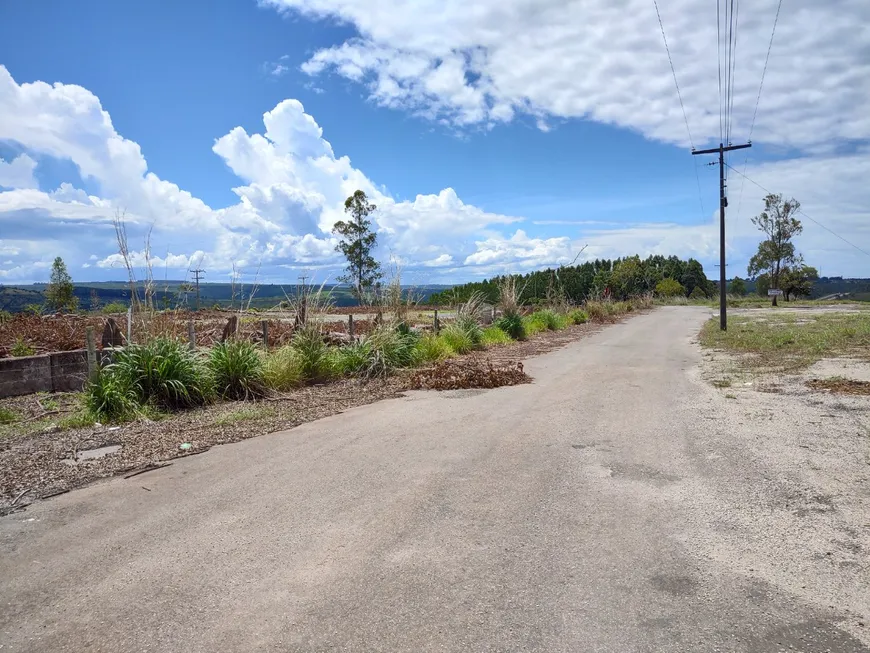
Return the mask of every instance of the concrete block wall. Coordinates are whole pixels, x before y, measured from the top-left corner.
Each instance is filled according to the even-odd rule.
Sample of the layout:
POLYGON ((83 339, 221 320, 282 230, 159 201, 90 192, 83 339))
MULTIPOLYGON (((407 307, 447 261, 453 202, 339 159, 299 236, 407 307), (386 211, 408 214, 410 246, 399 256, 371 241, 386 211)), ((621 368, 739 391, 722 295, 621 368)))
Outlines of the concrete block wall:
POLYGON ((86 349, 33 356, 0 359, 0 398, 42 392, 59 392, 78 391, 82 389, 87 377, 87 354, 86 349))

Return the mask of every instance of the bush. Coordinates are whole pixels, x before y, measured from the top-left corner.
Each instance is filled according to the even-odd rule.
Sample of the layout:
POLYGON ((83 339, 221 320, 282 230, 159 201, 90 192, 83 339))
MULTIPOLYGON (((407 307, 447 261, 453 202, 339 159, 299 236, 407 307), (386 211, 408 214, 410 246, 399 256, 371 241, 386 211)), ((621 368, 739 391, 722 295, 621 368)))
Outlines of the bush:
POLYGON ((0 310, 0 323, 11 321, 12 317, 12 313, 11 313, 7 310, 0 310))
POLYGON ((263 364, 263 380, 266 386, 275 390, 284 391, 297 387, 303 384, 305 380, 299 354, 293 347, 288 345, 268 355, 263 364))
POLYGON ((213 392, 212 381, 207 369, 196 355, 188 349, 187 345, 171 339, 159 338, 145 345, 130 345, 117 352, 115 362, 107 366, 100 375, 107 383, 132 391, 140 405, 152 404, 156 407, 170 409, 187 408, 204 404, 211 398, 213 392))
POLYGON ((321 381, 328 380, 333 374, 333 361, 330 351, 323 338, 321 331, 316 325, 308 324, 297 331, 294 335, 290 345, 295 351, 298 358, 299 367, 303 378, 308 381, 321 381))
POLYGON ((567 317, 570 323, 577 325, 586 323, 589 319, 589 315, 585 311, 581 309, 574 309, 568 313, 567 317))
POLYGON ((458 354, 462 354, 467 353, 474 349, 475 345, 468 333, 454 322, 442 330, 440 336, 449 348, 454 352, 458 354))
POLYGON ((432 334, 426 334, 419 339, 416 345, 418 361, 423 362, 439 361, 444 360, 454 355, 454 351, 443 337, 432 334))
POLYGON ((22 337, 18 337, 13 345, 10 349, 11 356, 18 357, 30 356, 34 355, 35 351, 22 337))
POLYGON ((515 313, 514 314, 506 315, 495 321, 494 325, 500 329, 511 338, 515 340, 524 340, 526 336, 526 330, 522 318, 519 314, 515 313))
POLYGON ((477 321, 472 315, 463 314, 459 314, 452 325, 464 332, 472 343, 472 347, 477 347, 481 346, 483 338, 483 329, 477 321))
POLYGON ((689 299, 696 300, 706 300, 707 296, 705 292, 699 287, 701 286, 696 286, 689 295, 689 299))
POLYGON ((339 348, 333 352, 333 368, 336 374, 340 376, 355 376, 363 374, 367 367, 371 359, 372 352, 370 344, 364 340, 358 342, 346 345, 339 348))
POLYGON ((217 394, 223 398, 241 400, 261 398, 266 392, 266 387, 263 375, 263 363, 259 353, 251 342, 238 340, 230 340, 213 346, 209 356, 209 366, 217 394))
POLYGON ((419 363, 418 352, 416 347, 419 337, 413 332, 404 333, 395 328, 384 326, 377 329, 367 336, 365 343, 370 349, 370 359, 362 373, 367 377, 386 376, 398 369, 414 367, 419 363))
POLYGON ((103 314, 109 314, 126 313, 128 309, 127 305, 123 303, 119 302, 113 302, 103 306, 101 310, 103 314))
POLYGON ((482 345, 487 346, 502 345, 512 342, 511 337, 503 330, 497 326, 492 326, 483 330, 482 345))
POLYGON ((672 278, 664 278, 657 283, 655 289, 655 294, 661 297, 669 298, 670 297, 684 296, 686 291, 684 287, 676 280, 672 278))
POLYGON ((131 385, 128 376, 117 372, 109 366, 86 384, 83 395, 83 402, 86 414, 101 422, 118 422, 132 420, 139 414, 140 404, 136 393, 131 385))
POLYGON ((531 314, 526 321, 526 329, 531 334, 546 330, 558 330, 563 329, 569 324, 566 316, 558 315, 550 309, 543 309, 531 314))

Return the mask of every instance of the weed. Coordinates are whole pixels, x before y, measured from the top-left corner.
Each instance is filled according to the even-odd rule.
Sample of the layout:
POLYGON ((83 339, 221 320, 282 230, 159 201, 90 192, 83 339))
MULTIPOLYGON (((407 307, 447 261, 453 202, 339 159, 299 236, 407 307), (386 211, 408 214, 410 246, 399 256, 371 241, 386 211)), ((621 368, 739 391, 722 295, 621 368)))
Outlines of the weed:
POLYGON ((577 325, 586 323, 589 319, 589 315, 584 310, 580 309, 574 309, 569 312, 567 316, 568 320, 573 324, 577 325))
POLYGON ((483 330, 482 344, 485 346, 503 345, 512 342, 511 337, 503 330, 497 326, 492 326, 483 330))
POLYGON ((113 314, 126 313, 128 309, 127 305, 119 302, 114 302, 104 305, 101 310, 103 314, 113 314))
POLYGON ((476 318, 468 314, 459 313, 452 326, 459 329, 465 333, 472 344, 473 348, 481 347, 483 339, 483 330, 476 318))
POLYGON ((470 352, 475 347, 474 343, 468 333, 455 323, 452 323, 442 330, 440 336, 449 348, 457 354, 462 354, 470 352))
POLYGON ((370 350, 370 358, 362 373, 368 377, 386 376, 398 369, 415 367, 419 362, 417 344, 419 337, 414 333, 404 332, 389 326, 381 326, 366 337, 365 342, 370 350))
POLYGON ((140 406, 136 391, 131 387, 128 375, 115 372, 109 366, 88 382, 84 389, 83 398, 85 412, 96 420, 107 422, 121 422, 133 419, 138 415, 140 406))
POLYGON ((0 424, 10 424, 18 421, 18 415, 13 411, 5 407, 0 407, 0 424))
POLYGON ((223 398, 242 400, 261 398, 266 392, 266 387, 263 376, 263 363, 259 353, 250 341, 230 340, 214 346, 209 354, 209 365, 217 394, 223 398))
POLYGON ((87 410, 81 410, 64 417, 59 420, 58 425, 61 429, 80 428, 91 426, 96 422, 94 415, 90 414, 87 410))
POLYGON ((304 384, 305 379, 304 372, 298 351, 293 347, 288 345, 268 355, 263 365, 263 380, 267 387, 280 391, 286 391, 304 384))
POLYGON ((544 309, 531 314, 526 321, 526 328, 530 334, 546 330, 560 330, 566 328, 568 324, 568 320, 565 316, 560 315, 549 309, 544 309))
POLYGON ((14 357, 22 357, 34 355, 35 351, 23 338, 18 337, 10 349, 10 354, 14 357))
POLYGON ((363 340, 343 346, 333 351, 333 368, 336 374, 340 376, 356 376, 362 374, 366 369, 371 359, 372 353, 370 342, 363 340))
POLYGON ((500 329, 511 338, 515 340, 524 340, 526 336, 526 329, 522 317, 517 313, 503 315, 493 324, 500 329))

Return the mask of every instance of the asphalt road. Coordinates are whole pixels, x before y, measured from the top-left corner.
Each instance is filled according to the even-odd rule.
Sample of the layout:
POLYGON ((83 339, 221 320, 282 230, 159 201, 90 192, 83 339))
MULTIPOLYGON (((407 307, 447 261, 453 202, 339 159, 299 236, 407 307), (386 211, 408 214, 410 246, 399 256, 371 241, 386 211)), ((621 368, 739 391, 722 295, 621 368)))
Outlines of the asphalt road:
POLYGON ((835 509, 839 500, 822 493, 812 476, 770 454, 784 426, 771 419, 744 419, 735 403, 698 378, 699 349, 694 341, 708 309, 664 308, 611 327, 562 350, 526 362, 534 384, 483 392, 421 393, 360 408, 291 430, 222 447, 132 479, 113 479, 30 507, 0 520, 0 651, 178 651, 402 651, 683 652, 868 651, 867 515, 835 509), (839 566, 823 555, 831 534, 841 530, 859 565, 839 566))

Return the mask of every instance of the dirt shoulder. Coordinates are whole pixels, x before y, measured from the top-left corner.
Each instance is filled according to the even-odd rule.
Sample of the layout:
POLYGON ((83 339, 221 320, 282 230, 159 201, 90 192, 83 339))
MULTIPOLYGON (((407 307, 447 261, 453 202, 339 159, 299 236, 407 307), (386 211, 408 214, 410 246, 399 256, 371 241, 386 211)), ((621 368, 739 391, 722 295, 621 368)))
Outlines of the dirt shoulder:
MULTIPOLYGON (((185 456, 201 453, 216 445, 234 442, 290 428, 362 405, 397 396, 412 386, 412 371, 389 379, 366 382, 347 380, 305 387, 261 402, 225 402, 174 414, 158 421, 140 421, 120 426, 93 426, 59 430, 57 423, 67 409, 71 410, 75 400, 74 395, 30 396, 1 400, 0 405, 32 419, 27 430, 19 432, 8 430, 0 440, 0 514, 24 507, 32 501, 65 492, 102 478, 122 474, 129 474, 185 456), (56 413, 40 418, 47 401, 51 401, 56 413)), ((507 344, 458 358, 466 365, 499 365, 552 351, 604 328, 597 324, 572 325, 562 331, 540 333, 526 341, 507 344)))

